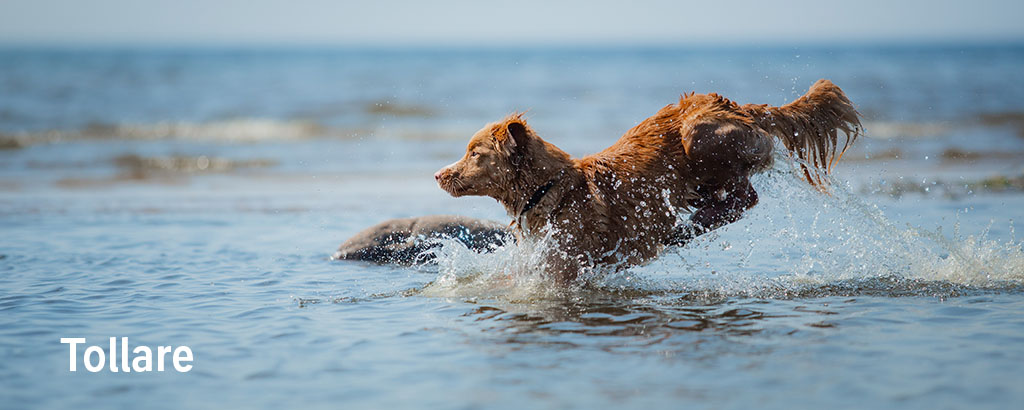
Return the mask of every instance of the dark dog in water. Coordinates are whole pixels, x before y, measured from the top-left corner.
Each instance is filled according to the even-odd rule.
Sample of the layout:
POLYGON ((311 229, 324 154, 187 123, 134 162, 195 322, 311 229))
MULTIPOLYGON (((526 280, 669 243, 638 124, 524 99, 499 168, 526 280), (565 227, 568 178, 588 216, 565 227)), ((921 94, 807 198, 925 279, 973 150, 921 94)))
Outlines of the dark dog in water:
POLYGON ((513 239, 504 225, 491 221, 452 215, 432 215, 420 217, 393 219, 377 224, 358 233, 343 243, 334 255, 332 259, 357 260, 408 265, 433 261, 434 255, 429 250, 440 246, 440 240, 449 239, 457 240, 470 249, 480 252, 491 251, 513 239))

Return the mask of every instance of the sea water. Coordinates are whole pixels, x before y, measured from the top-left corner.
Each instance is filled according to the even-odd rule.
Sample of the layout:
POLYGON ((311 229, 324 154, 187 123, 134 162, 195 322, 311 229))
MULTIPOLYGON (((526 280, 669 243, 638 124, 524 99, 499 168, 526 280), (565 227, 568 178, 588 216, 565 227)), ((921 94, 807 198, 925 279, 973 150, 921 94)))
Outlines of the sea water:
POLYGON ((843 48, 395 50, 250 49, 74 50, 11 49, 0 51, 0 219, 0 408, 388 408, 579 408, 639 406, 717 408, 1016 408, 1024 399, 1024 253, 1015 226, 1024 214, 1024 47, 852 46, 843 48), (523 243, 480 255, 451 242, 438 250, 437 264, 406 267, 329 260, 334 247, 358 230, 388 218, 444 213, 508 221, 500 206, 488 198, 450 198, 435 185, 431 173, 460 157, 467 139, 482 125, 519 109, 543 137, 577 156, 602 150, 630 127, 686 92, 719 92, 739 102, 785 104, 821 77, 841 85, 864 115, 867 132, 839 164, 828 195, 807 186, 784 157, 753 181, 762 201, 742 219, 635 269, 594 275, 563 289, 536 270, 539 243, 523 243), (82 337, 101 347, 109 337, 128 337, 135 346, 188 346, 195 355, 190 372, 129 373, 68 371, 67 337, 82 337))

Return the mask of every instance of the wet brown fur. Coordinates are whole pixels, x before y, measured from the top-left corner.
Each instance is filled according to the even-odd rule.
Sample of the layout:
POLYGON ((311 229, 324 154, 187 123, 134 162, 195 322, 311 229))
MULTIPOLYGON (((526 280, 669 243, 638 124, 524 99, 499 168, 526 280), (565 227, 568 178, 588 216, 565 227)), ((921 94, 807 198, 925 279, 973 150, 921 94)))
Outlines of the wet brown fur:
POLYGON ((440 186, 454 196, 481 195, 493 197, 501 203, 524 235, 542 236, 549 227, 557 232, 547 268, 565 282, 574 279, 583 268, 599 265, 626 266, 642 263, 656 256, 667 243, 677 243, 739 219, 743 211, 757 204, 757 196, 748 177, 771 166, 774 138, 779 138, 791 153, 807 164, 806 173, 809 183, 823 188, 823 175, 861 131, 858 113, 843 92, 828 80, 819 80, 800 99, 780 107, 750 104, 741 106, 717 94, 691 94, 682 96, 677 104, 670 104, 625 133, 615 144, 596 154, 575 159, 538 136, 519 113, 484 127, 473 136, 462 159, 435 174, 440 186), (682 233, 675 226, 677 209, 692 209, 692 228, 682 233), (838 130, 846 135, 842 150, 838 149, 838 130), (527 212, 523 212, 532 198, 540 198, 527 212))

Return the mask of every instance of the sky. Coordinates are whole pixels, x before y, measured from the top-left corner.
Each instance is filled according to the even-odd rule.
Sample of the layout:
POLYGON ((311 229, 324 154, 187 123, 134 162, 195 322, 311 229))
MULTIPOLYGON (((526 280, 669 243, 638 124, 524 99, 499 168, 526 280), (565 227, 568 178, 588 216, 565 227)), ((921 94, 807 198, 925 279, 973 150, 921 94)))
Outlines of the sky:
POLYGON ((1024 0, 853 0, 839 1, 817 0, 770 1, 724 0, 687 1, 679 0, 586 1, 528 0, 503 1, 467 0, 443 1, 377 0, 0 0, 0 45, 203 45, 374 46, 607 45, 624 44, 677 45, 953 42, 957 43, 1024 42, 1024 0))

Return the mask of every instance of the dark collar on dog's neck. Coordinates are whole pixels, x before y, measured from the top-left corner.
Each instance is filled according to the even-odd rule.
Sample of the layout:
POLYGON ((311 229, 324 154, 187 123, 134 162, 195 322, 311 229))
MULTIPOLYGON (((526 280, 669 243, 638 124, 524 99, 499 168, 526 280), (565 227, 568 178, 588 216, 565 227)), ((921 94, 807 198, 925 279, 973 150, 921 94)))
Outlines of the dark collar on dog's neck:
POLYGON ((561 172, 557 176, 538 188, 532 195, 519 214, 520 218, 528 212, 536 206, 557 182, 563 174, 561 172))
POLYGON ((546 194, 554 185, 556 181, 553 179, 537 189, 530 198, 520 213, 520 216, 524 215, 538 204, 540 201, 546 194))

